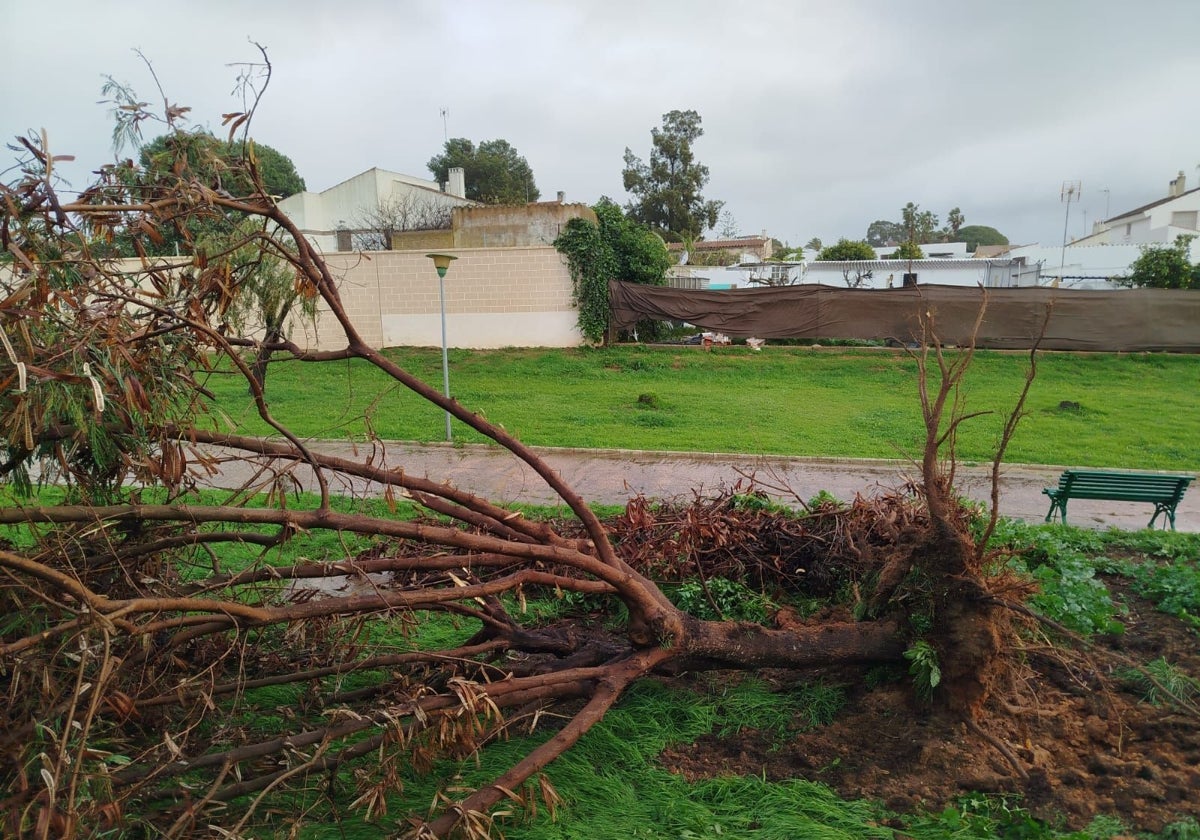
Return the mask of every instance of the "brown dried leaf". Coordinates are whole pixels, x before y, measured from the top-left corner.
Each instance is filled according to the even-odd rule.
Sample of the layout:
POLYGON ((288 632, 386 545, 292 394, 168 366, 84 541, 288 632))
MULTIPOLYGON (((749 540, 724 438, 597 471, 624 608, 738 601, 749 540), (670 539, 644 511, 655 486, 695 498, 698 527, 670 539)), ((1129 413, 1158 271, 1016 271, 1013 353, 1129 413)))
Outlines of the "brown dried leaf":
POLYGON ((230 127, 228 138, 230 142, 232 142, 236 132, 240 126, 244 124, 249 118, 249 114, 244 114, 234 120, 230 127))

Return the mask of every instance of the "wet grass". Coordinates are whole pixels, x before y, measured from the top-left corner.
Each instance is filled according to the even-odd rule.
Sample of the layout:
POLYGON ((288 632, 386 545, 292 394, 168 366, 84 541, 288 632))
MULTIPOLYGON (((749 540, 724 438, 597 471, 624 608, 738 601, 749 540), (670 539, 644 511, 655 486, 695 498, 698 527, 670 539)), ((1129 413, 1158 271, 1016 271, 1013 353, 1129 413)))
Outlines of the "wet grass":
MULTIPOLYGON (((452 392, 460 402, 501 425, 530 445, 839 457, 902 458, 914 454, 921 434, 915 362, 901 351, 769 347, 759 354, 738 346, 707 353, 693 348, 624 346, 596 349, 454 350, 450 355, 452 392)), ((1042 355, 1025 416, 1011 445, 1008 460, 1019 463, 1187 470, 1200 469, 1200 357, 1163 354, 1051 354, 1042 355)), ((369 430, 385 439, 428 442, 445 439, 441 411, 356 361, 321 364, 279 363, 272 366, 267 385, 272 411, 304 436, 361 439, 369 430)), ((970 410, 991 412, 964 425, 958 452, 964 461, 985 461, 993 450, 1002 421, 1023 381, 1027 358, 1020 354, 979 352, 965 384, 970 410)), ((254 415, 242 385, 232 377, 216 373, 209 383, 223 412, 250 432, 267 431, 254 415)), ((390 349, 388 355, 429 383, 441 382, 440 350, 390 349)), ((455 422, 456 442, 483 442, 483 437, 455 422)))
MULTIPOLYGON (((546 768, 546 776, 560 798, 553 818, 539 795, 536 817, 518 809, 496 825, 506 840, 624 840, 628 838, 682 838, 686 840, 793 840, 800 837, 839 840, 904 837, 921 840, 1011 837, 1033 840, 1097 840, 1130 835, 1119 820, 1100 816, 1083 830, 1067 831, 1034 819, 1016 798, 967 795, 943 809, 897 817, 875 802, 843 799, 825 785, 798 779, 771 781, 766 766, 760 775, 730 775, 694 781, 666 771, 656 760, 665 748, 693 742, 704 735, 749 729, 772 730, 781 722, 804 721, 813 717, 811 696, 804 691, 773 691, 752 679, 740 683, 702 686, 689 690, 649 681, 638 684, 577 745, 546 768)), ((362 823, 354 816, 333 822, 318 801, 298 802, 292 812, 308 811, 299 836, 311 840, 365 840, 393 832, 404 809, 434 800, 437 780, 467 787, 485 784, 551 734, 540 730, 493 744, 479 758, 441 766, 432 777, 405 777, 404 798, 392 800, 388 815, 374 824, 362 823)))

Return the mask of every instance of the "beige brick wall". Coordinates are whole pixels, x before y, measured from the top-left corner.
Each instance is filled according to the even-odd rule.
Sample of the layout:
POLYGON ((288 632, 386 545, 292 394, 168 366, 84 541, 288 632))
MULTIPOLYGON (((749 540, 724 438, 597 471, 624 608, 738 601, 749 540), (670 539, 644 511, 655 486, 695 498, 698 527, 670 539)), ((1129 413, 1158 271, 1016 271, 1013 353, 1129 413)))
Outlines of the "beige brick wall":
MULTIPOLYGON (((551 247, 523 247, 446 250, 458 258, 451 264, 444 281, 448 345, 456 347, 575 346, 583 341, 575 326, 576 311, 571 303, 571 282, 563 257, 551 247)), ((437 272, 423 251, 380 252, 327 254, 326 260, 338 286, 347 315, 367 343, 377 347, 401 345, 439 346, 442 338, 437 272)), ((292 338, 314 349, 333 349, 343 345, 340 329, 328 311, 321 311, 314 330, 312 324, 296 323, 292 338)))

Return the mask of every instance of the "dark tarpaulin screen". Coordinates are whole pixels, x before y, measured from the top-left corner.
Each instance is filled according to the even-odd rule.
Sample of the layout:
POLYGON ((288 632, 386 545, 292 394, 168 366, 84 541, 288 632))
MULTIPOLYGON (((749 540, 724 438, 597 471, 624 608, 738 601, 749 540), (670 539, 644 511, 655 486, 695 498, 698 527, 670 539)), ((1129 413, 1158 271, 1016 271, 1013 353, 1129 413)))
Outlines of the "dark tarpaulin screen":
MULTIPOLYGON (((727 290, 687 290, 614 281, 610 283, 611 327, 626 331, 643 319, 682 321, 736 338, 848 339, 913 341, 918 328, 918 315, 923 309, 933 315, 937 335, 944 343, 959 344, 969 341, 985 293, 980 288, 931 285, 881 290, 848 289, 812 284, 727 290)), ((1028 349, 1045 328, 1042 349, 1093 351, 1164 351, 1200 352, 1200 291, 1147 289, 1098 291, 1038 287, 986 289, 987 307, 977 338, 977 346, 1001 349, 1028 349)))

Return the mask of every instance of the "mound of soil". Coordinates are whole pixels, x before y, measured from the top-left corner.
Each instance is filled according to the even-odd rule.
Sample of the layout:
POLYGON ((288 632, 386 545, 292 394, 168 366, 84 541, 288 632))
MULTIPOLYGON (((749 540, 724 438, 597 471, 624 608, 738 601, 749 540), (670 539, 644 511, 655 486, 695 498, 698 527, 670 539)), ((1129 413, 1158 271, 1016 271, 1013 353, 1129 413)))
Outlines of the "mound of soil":
MULTIPOLYGON (((1155 831, 1186 816, 1200 817, 1200 719, 1169 708, 1144 703, 1115 677, 1121 670, 1105 649, 1144 663, 1162 656, 1192 677, 1200 677, 1196 635, 1171 617, 1155 612, 1150 604, 1124 592, 1129 609, 1126 634, 1099 640, 1100 650, 1091 655, 1064 655, 1047 645, 1027 650, 1027 662, 1006 696, 992 700, 980 727, 1007 747, 1028 777, 1023 779, 997 747, 947 716, 917 708, 910 685, 895 683, 867 689, 859 672, 828 673, 824 679, 846 686, 848 702, 833 724, 800 734, 782 745, 772 737, 750 730, 731 737, 708 736, 695 743, 666 751, 660 759, 667 768, 693 779, 735 774, 765 775, 771 779, 801 778, 827 784, 845 798, 869 798, 901 814, 918 810, 938 810, 968 791, 1021 794, 1023 806, 1040 819, 1081 829, 1096 815, 1118 816, 1137 831, 1155 831)), ((1120 581, 1108 581, 1115 596, 1123 589, 1120 581)))

